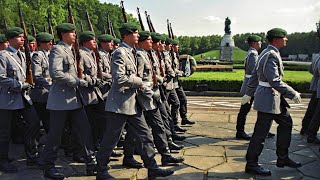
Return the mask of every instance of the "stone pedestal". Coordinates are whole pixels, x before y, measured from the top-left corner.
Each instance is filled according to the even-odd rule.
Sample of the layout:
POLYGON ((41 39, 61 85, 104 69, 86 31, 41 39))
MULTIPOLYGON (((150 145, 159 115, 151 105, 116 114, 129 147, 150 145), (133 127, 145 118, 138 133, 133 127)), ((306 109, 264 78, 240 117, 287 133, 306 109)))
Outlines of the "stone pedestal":
POLYGON ((231 34, 225 34, 222 39, 221 41, 220 48, 221 48, 220 53, 220 60, 223 60, 232 61, 232 57, 233 49, 235 46, 235 44, 231 34))

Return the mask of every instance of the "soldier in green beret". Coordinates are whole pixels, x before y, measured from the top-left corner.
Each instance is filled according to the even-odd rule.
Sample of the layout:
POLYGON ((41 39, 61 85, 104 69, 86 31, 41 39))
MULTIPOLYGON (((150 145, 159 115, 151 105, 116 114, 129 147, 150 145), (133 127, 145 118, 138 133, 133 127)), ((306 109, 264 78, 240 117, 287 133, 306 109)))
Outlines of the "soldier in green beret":
POLYGON ((113 49, 114 49, 118 48, 119 44, 120 46, 121 40, 117 38, 115 38, 113 42, 114 42, 113 45, 113 49))
POLYGON ((36 39, 32 36, 28 35, 27 37, 28 37, 29 46, 30 52, 32 54, 30 54, 32 58, 33 53, 37 50, 37 46, 36 39))
POLYGON ((9 45, 9 43, 7 39, 4 34, 0 34, 0 51, 6 49, 9 45))
POLYGON ((29 91, 33 86, 26 82, 27 65, 26 64, 25 54, 19 50, 23 46, 25 41, 23 31, 20 27, 14 27, 7 30, 6 37, 10 44, 6 49, 0 52, 0 100, 0 115, 1 119, 0 124, 0 171, 11 173, 17 172, 17 168, 13 165, 9 163, 8 155, 11 132, 13 125, 14 115, 22 116, 24 121, 27 123, 26 130, 24 134, 24 145, 27 159, 26 163, 28 167, 37 164, 38 154, 37 144, 39 136, 40 124, 35 108, 29 95, 29 91))
POLYGON ((253 71, 247 86, 246 93, 243 97, 242 104, 249 103, 254 94, 254 109, 258 111, 256 124, 247 150, 246 159, 247 163, 244 171, 251 174, 270 176, 271 174, 270 170, 262 167, 258 164, 258 159, 263 149, 263 144, 268 134, 273 121, 274 119, 277 124, 278 122, 277 139, 277 159, 276 166, 281 167, 288 166, 286 167, 297 168, 301 167, 301 163, 296 162, 290 159, 288 155, 291 140, 292 124, 292 119, 287 109, 289 106, 285 99, 286 98, 292 99, 296 103, 300 103, 301 99, 300 94, 291 87, 282 81, 284 74, 282 61, 279 49, 286 46, 287 39, 285 30, 278 28, 274 28, 267 32, 267 37, 269 44, 266 49, 262 51, 258 58, 256 66, 253 71))
POLYGON ((67 120, 70 120, 72 128, 74 128, 75 132, 78 132, 79 138, 77 139, 81 149, 86 159, 87 171, 87 175, 92 175, 92 169, 95 165, 93 153, 88 145, 88 138, 91 137, 90 124, 88 120, 84 106, 84 100, 79 91, 79 87, 88 87, 88 81, 78 76, 77 69, 77 63, 74 54, 73 45, 76 41, 76 29, 75 25, 68 23, 63 23, 56 26, 57 34, 60 40, 57 45, 53 46, 50 52, 49 59, 49 72, 53 82, 50 88, 47 103, 47 108, 50 112, 49 131, 43 152, 42 152, 39 163, 43 168, 45 177, 53 179, 64 179, 64 174, 59 172, 54 165, 57 158, 57 149, 60 145, 64 127, 67 120))
POLYGON ((179 54, 179 41, 177 40, 173 40, 172 43, 172 47, 173 55, 174 61, 173 59, 176 75, 176 81, 174 78, 175 90, 177 95, 179 99, 180 108, 179 109, 179 113, 182 120, 181 121, 181 125, 191 125, 195 124, 195 122, 188 119, 187 112, 187 98, 184 91, 181 83, 179 79, 179 77, 184 76, 184 72, 191 72, 190 66, 190 62, 186 62, 185 65, 180 67, 185 69, 184 70, 180 69, 179 54))
POLYGON ((164 86, 164 82, 167 78, 171 78, 166 75, 167 70, 166 68, 167 66, 164 61, 163 54, 165 43, 164 45, 165 38, 161 35, 158 33, 151 33, 152 41, 153 41, 152 46, 153 50, 151 51, 155 60, 159 66, 156 70, 157 77, 159 86, 158 85, 161 95, 162 106, 159 107, 163 121, 168 124, 166 126, 167 130, 168 128, 167 135, 168 139, 168 143, 170 150, 180 150, 184 148, 184 147, 185 146, 176 144, 173 140, 183 140, 186 138, 183 136, 178 135, 176 131, 175 132, 174 124, 171 117, 170 107, 167 100, 166 95, 166 90, 164 86))
POLYGON ((36 38, 38 46, 38 50, 33 53, 32 60, 32 64, 33 76, 35 84, 35 88, 30 91, 30 96, 32 100, 37 111, 39 117, 42 122, 43 126, 47 133, 49 129, 49 112, 46 108, 47 101, 50 87, 52 83, 52 80, 49 73, 49 57, 50 51, 52 47, 52 40, 53 38, 51 34, 45 32, 41 32, 37 34, 36 38))
MULTIPOLYGON (((144 166, 148 169, 148 174, 149 178, 162 177, 170 175, 174 172, 172 171, 159 168, 154 158, 155 154, 153 140, 145 120, 141 109, 137 104, 136 98, 137 94, 137 89, 142 88, 146 88, 142 82, 142 78, 137 75, 137 67, 134 48, 137 44, 139 39, 138 27, 130 23, 126 23, 121 26, 120 31, 122 39, 122 42, 118 48, 113 52, 112 57, 111 74, 112 72, 112 85, 106 100, 106 105, 105 109, 108 113, 108 120, 106 124, 106 127, 101 146, 97 154, 97 161, 98 163, 96 179, 107 179, 112 177, 108 172, 107 165, 110 160, 110 156, 119 139, 123 127, 127 123, 131 133, 137 139, 140 144, 141 150, 141 156, 144 162, 144 166)), ((137 164, 133 157, 129 157, 131 163, 137 164)))

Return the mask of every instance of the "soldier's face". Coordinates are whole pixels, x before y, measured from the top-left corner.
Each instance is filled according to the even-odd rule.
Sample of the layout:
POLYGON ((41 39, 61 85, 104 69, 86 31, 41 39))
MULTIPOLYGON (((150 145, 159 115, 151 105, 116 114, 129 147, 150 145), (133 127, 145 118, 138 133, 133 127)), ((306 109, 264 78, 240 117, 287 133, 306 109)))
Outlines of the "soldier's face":
POLYGON ((160 43, 159 50, 161 52, 163 52, 165 49, 165 44, 164 43, 160 43))
POLYGON ((179 45, 173 45, 172 47, 174 52, 178 52, 179 50, 179 45))
POLYGON ((76 31, 74 30, 71 31, 63 33, 61 33, 62 39, 64 42, 70 45, 74 43, 75 43, 76 39, 76 31))
POLYGON ((113 50, 113 41, 109 41, 111 42, 101 42, 101 44, 100 44, 102 49, 103 49, 108 52, 109 52, 113 50))
POLYGON ((170 44, 166 45, 165 46, 166 51, 167 50, 171 50, 172 49, 172 45, 170 44))
POLYGON ((139 36, 138 31, 134 32, 130 34, 129 33, 126 37, 129 43, 131 43, 131 45, 135 45, 138 44, 139 36))
POLYGON ((50 50, 52 47, 52 40, 48 42, 39 42, 39 46, 43 49, 47 51, 51 51, 50 50))
POLYGON ((96 40, 94 39, 92 40, 90 40, 83 43, 83 46, 91 50, 95 49, 96 47, 96 40))
POLYGON ((262 42, 260 41, 258 42, 254 42, 253 44, 253 48, 256 48, 254 49, 259 50, 261 47, 262 42))
POLYGON ((0 51, 5 49, 9 46, 9 42, 7 41, 8 42, 0 43, 0 51))
POLYGON ((284 38, 276 38, 274 39, 276 44, 277 49, 278 48, 285 47, 287 43, 288 40, 287 37, 282 37, 284 38))
POLYGON ((18 49, 24 45, 24 39, 25 41, 24 36, 25 35, 21 34, 17 36, 9 39, 9 42, 11 46, 17 49, 18 49))
POLYGON ((29 47, 31 52, 35 51, 37 49, 37 45, 35 41, 33 42, 29 42, 29 47))
POLYGON ((155 51, 159 50, 160 42, 153 42, 152 45, 152 49, 157 50, 155 51))

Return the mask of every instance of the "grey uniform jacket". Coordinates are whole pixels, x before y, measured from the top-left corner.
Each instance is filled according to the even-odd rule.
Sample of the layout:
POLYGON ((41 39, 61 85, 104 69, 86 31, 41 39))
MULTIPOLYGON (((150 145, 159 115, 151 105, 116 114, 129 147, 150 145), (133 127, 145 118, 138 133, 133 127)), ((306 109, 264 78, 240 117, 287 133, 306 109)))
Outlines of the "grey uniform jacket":
POLYGON ((32 64, 33 76, 35 84, 35 88, 30 91, 30 96, 33 102, 44 103, 46 103, 48 98, 49 90, 52 83, 52 80, 49 73, 49 59, 48 54, 49 53, 44 50, 41 50, 34 52, 32 58, 32 64))
POLYGON ((25 81, 26 75, 26 66, 25 57, 23 53, 21 52, 23 60, 18 57, 17 52, 13 47, 9 46, 6 50, 0 51, 0 109, 14 110, 18 109, 22 109, 25 107, 24 103, 25 99, 31 106, 32 102, 28 92, 22 90, 22 85, 25 81))
POLYGON ((320 55, 316 60, 312 61, 312 63, 310 67, 310 72, 313 76, 311 81, 310 84, 310 89, 308 90, 313 91, 317 91, 318 82, 319 78, 319 71, 320 67, 319 69, 320 55))
POLYGON ((178 69, 180 69, 179 64, 179 58, 178 60, 177 55, 174 51, 173 56, 174 56, 173 59, 172 64, 173 62, 173 68, 175 73, 175 77, 173 79, 173 83, 174 89, 178 88, 179 86, 178 80, 179 76, 179 75, 183 72, 178 69))
POLYGON ((247 55, 245 59, 244 65, 245 71, 244 81, 243 82, 240 90, 240 94, 244 94, 246 91, 246 89, 249 79, 252 75, 252 71, 254 70, 256 62, 257 62, 258 58, 258 53, 256 49, 252 48, 250 48, 247 53, 247 55))
MULTIPOLYGON (((151 50, 151 53, 154 60, 153 65, 153 67, 155 71, 157 81, 158 85, 162 85, 163 83, 164 78, 161 76, 161 72, 160 68, 162 68, 166 65, 162 64, 160 66, 160 63, 162 63, 159 59, 155 51, 153 50, 151 50)), ((164 73, 164 71, 166 70, 162 69, 164 73)))
MULTIPOLYGON (((96 85, 97 79, 98 65, 95 58, 95 56, 92 51, 84 47, 80 49, 81 65, 83 72, 83 77, 87 82, 88 80, 88 87, 79 87, 79 90, 84 100, 84 104, 85 106, 99 103, 99 99, 103 100, 102 94, 100 90, 96 85)), ((99 64, 100 68, 102 64, 99 64)))
POLYGON ((166 74, 166 80, 165 80, 163 85, 165 86, 166 90, 168 90, 169 91, 174 89, 173 79, 175 78, 176 74, 173 68, 171 67, 173 67, 171 58, 170 53, 170 51, 167 51, 167 50, 163 52, 165 65, 166 67, 167 76, 166 74))
POLYGON ((100 89, 100 90, 104 99, 106 99, 111 86, 112 81, 111 68, 111 58, 110 53, 103 50, 100 50, 99 52, 101 59, 102 64, 102 68, 103 82, 104 80, 106 84, 100 89))
POLYGON ((282 61, 279 50, 275 46, 269 45, 261 54, 256 65, 257 70, 257 76, 259 81, 259 85, 257 87, 255 94, 254 105, 254 109, 258 111, 267 113, 276 114, 280 114, 281 110, 280 105, 281 101, 285 101, 285 105, 288 105, 286 101, 281 96, 287 97, 287 98, 291 99, 295 96, 297 92, 291 87, 282 81, 282 78, 284 74, 282 61))
POLYGON ((79 79, 77 76, 77 63, 75 59, 71 49, 69 48, 70 46, 61 41, 51 49, 49 57, 49 72, 52 79, 53 83, 50 89, 47 104, 47 109, 52 110, 72 110, 80 108, 83 106, 81 95, 78 91, 79 79))
POLYGON ((106 101, 106 105, 105 110, 111 112, 128 115, 134 115, 138 113, 138 108, 136 98, 137 92, 137 88, 142 87, 142 78, 137 76, 137 70, 136 61, 133 53, 132 52, 132 48, 122 42, 118 48, 113 52, 111 70, 112 68, 112 84, 106 101))
POLYGON ((154 91, 160 91, 157 89, 153 89, 153 84, 152 86, 153 80, 153 67, 151 61, 151 60, 148 55, 148 52, 142 49, 138 49, 137 52, 137 56, 136 54, 138 65, 138 73, 139 77, 142 77, 142 81, 147 84, 151 84, 151 86, 143 90, 138 90, 138 94, 137 99, 142 108, 147 111, 156 109, 157 107, 156 101, 153 99, 154 91))

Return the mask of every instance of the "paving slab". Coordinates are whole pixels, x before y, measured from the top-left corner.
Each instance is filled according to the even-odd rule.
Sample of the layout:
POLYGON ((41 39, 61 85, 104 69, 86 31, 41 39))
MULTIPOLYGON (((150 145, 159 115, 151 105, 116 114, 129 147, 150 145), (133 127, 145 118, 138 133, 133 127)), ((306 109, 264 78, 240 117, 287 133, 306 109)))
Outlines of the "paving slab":
POLYGON ((225 148, 221 146, 219 147, 207 146, 203 145, 203 146, 187 149, 184 151, 184 155, 187 156, 196 156, 213 157, 224 157, 225 155, 225 148))
POLYGON ((185 159, 184 164, 200 170, 207 170, 213 167, 224 163, 225 162, 225 158, 223 157, 212 157, 194 156, 184 156, 185 159))
POLYGON ((208 172, 208 179, 220 178, 221 179, 229 179, 227 178, 234 179, 249 179, 255 177, 251 175, 244 172, 245 167, 245 163, 231 163, 227 162, 229 163, 225 163, 210 169, 208 172))

